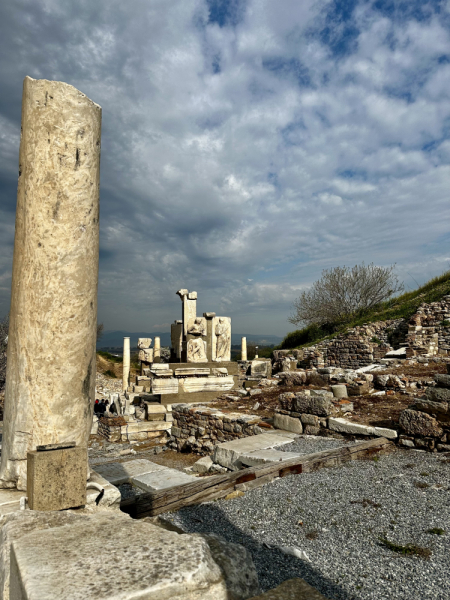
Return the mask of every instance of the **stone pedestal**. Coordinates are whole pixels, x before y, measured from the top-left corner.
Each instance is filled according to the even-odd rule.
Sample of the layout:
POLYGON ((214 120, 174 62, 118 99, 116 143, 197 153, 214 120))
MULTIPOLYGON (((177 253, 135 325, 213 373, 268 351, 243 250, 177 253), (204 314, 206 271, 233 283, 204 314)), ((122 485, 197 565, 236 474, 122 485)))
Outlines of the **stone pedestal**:
POLYGON ((80 507, 86 504, 86 478, 87 448, 73 447, 69 448, 29 452, 27 456, 27 490, 28 502, 30 510, 51 511, 80 507))
POLYGON ((74 440, 78 446, 86 446, 91 428, 95 390, 98 262, 99 240, 99 197, 101 108, 82 93, 66 83, 26 78, 24 82, 22 109, 22 133, 21 137, 7 368, 3 442, 0 472, 0 486, 26 489, 27 452, 35 449, 37 445, 74 440))
POLYGON ((123 391, 127 390, 129 386, 130 362, 130 338, 125 336, 123 344, 123 383, 122 387, 123 391))

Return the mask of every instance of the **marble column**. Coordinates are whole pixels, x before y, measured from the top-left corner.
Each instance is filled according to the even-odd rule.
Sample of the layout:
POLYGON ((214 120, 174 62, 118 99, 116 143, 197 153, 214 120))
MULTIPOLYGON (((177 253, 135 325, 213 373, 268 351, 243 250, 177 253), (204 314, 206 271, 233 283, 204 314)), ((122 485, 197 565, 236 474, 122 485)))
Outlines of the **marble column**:
POLYGON ((247 342, 246 337, 242 337, 241 340, 241 360, 243 361, 247 361, 247 342))
POLYGON ((124 337, 123 348, 123 383, 122 388, 125 392, 129 386, 130 364, 130 337, 124 337))
POLYGON ((154 345, 153 362, 159 363, 160 362, 161 352, 160 347, 161 349, 160 341, 160 337, 155 337, 154 340, 154 345))
POLYGON ((60 82, 26 78, 23 85, 22 121, 10 316, 3 438, 0 472, 0 487, 16 487, 21 490, 26 489, 27 452, 35 449, 39 445, 73 442, 78 446, 87 446, 92 421, 96 374, 96 337, 99 236, 99 199, 101 108, 73 86, 60 82))

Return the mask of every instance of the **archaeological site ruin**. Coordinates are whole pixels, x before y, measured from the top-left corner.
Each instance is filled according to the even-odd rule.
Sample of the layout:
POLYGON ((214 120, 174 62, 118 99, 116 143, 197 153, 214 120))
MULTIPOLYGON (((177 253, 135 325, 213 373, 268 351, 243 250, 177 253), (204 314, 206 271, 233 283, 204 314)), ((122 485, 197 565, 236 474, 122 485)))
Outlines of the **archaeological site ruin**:
POLYGON ((260 600, 368 598, 379 584, 377 577, 411 578, 416 569, 430 569, 429 597, 448 598, 439 559, 448 549, 448 471, 450 460, 450 295, 443 293, 438 301, 422 304, 413 317, 366 323, 316 343, 293 349, 274 349, 270 358, 249 355, 246 337, 242 337, 239 358, 232 360, 232 318, 211 312, 197 313, 197 291, 174 289, 181 302, 181 317, 171 323, 170 348, 162 346, 160 337, 124 337, 122 356, 101 359, 96 352, 101 124, 101 107, 69 84, 26 77, 24 83, 11 303, 0 468, 0 599, 23 600, 151 600, 260 600))

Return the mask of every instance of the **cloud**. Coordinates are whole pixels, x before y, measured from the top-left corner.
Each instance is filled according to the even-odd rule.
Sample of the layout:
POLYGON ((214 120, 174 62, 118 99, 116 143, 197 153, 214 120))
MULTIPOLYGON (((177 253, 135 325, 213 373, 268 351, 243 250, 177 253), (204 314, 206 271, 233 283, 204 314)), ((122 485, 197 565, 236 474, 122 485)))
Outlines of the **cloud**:
POLYGON ((250 0, 134 1, 127 5, 116 0, 82 1, 24 0, 3 6, 0 22, 0 74, 5 87, 0 102, 0 314, 8 308, 16 189, 22 80, 25 75, 68 81, 103 106, 99 317, 108 329, 150 330, 146 323, 169 323, 180 316, 180 303, 174 292, 182 286, 199 291, 199 311, 216 309, 232 316, 234 332, 285 334, 290 304, 297 294, 319 277, 322 269, 356 262, 397 263, 402 274, 406 268, 420 283, 442 271, 449 223, 448 182, 450 171, 450 52, 450 12, 437 2, 382 3, 330 0, 250 0))

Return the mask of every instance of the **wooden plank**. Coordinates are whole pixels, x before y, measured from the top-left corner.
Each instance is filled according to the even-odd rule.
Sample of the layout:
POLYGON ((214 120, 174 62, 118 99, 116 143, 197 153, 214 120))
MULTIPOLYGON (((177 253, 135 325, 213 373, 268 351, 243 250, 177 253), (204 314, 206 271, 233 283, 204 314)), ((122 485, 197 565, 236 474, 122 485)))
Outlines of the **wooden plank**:
POLYGON ((161 513, 176 510, 182 507, 207 501, 225 496, 232 491, 237 485, 270 475, 283 477, 287 475, 311 472, 329 466, 334 466, 338 464, 390 449, 395 446, 390 441, 384 438, 377 438, 349 446, 341 447, 272 463, 235 472, 221 475, 199 478, 193 482, 159 491, 143 494, 131 501, 125 501, 121 503, 121 509, 134 517, 155 516, 161 513))

